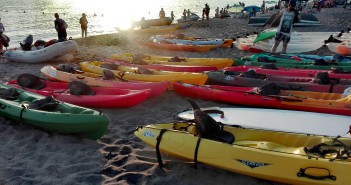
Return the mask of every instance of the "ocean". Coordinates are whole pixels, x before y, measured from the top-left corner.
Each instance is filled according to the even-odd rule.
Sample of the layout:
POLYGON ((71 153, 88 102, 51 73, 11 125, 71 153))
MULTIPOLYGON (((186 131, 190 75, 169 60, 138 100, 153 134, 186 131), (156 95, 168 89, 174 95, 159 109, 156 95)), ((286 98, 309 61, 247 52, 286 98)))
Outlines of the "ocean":
POLYGON ((67 30, 68 36, 74 38, 81 38, 81 31, 79 21, 82 13, 86 13, 88 21, 88 36, 112 33, 116 33, 120 30, 130 29, 132 25, 133 20, 140 20, 143 16, 146 19, 158 18, 159 9, 164 8, 167 17, 173 10, 177 20, 182 16, 183 9, 188 9, 201 17, 203 8, 207 2, 211 9, 210 13, 210 17, 214 17, 216 7, 222 8, 236 4, 243 2, 247 5, 256 5, 261 6, 262 0, 245 0, 241 1, 223 0, 136 0, 129 0, 125 1, 119 0, 99 0, 95 1, 89 0, 0 0, 1 7, 0 14, 1 20, 4 25, 6 30, 4 33, 11 39, 10 44, 10 48, 19 47, 19 43, 23 41, 29 34, 33 35, 34 40, 44 40, 46 41, 57 38, 57 34, 54 28, 54 13, 59 13, 60 17, 66 21, 69 26, 67 30))

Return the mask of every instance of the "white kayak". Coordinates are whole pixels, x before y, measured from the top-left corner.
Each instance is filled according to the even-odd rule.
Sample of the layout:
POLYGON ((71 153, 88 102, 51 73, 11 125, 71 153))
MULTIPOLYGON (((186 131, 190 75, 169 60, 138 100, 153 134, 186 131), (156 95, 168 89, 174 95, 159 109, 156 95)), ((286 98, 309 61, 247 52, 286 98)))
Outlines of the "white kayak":
MULTIPOLYGON (((238 125, 246 127, 265 129, 292 132, 332 136, 345 135, 349 131, 351 123, 351 116, 345 116, 299 111, 269 109, 249 108, 221 108, 216 107, 212 108, 203 108, 200 110, 218 110, 223 111, 225 117, 221 117, 221 114, 212 113, 208 114, 218 122, 229 125, 238 125)), ((178 117, 184 120, 193 120, 194 118, 192 110, 188 110, 178 114, 178 117)), ((351 137, 349 133, 347 137, 351 137)))
POLYGON ((5 57, 9 60, 16 62, 31 63, 38 63, 45 62, 61 57, 65 55, 76 51, 78 47, 78 44, 73 40, 67 40, 69 41, 60 42, 56 43, 44 48, 36 50, 24 51, 20 49, 10 49, 5 52, 5 57))
MULTIPOLYGON (((293 32, 289 43, 287 49, 287 53, 299 53, 313 51, 319 48, 324 45, 324 40, 325 40, 332 34, 336 32, 293 32)), ((257 35, 251 35, 253 36, 249 36, 246 38, 238 38, 236 42, 234 44, 237 48, 243 50, 247 50, 247 47, 265 51, 270 52, 275 40, 276 39, 272 38, 267 39, 254 43, 254 39, 255 40, 257 35)), ((282 51, 282 43, 280 43, 277 49, 277 53, 278 52, 282 51)))
POLYGON ((156 36, 149 38, 154 42, 160 42, 164 41, 166 42, 179 44, 196 45, 223 45, 224 43, 224 39, 198 39, 190 40, 182 39, 168 38, 164 38, 161 36, 156 36))
POLYGON ((193 13, 191 13, 190 16, 186 16, 186 18, 184 21, 184 16, 183 16, 180 18, 176 20, 180 23, 183 22, 193 21, 196 21, 200 18, 197 14, 193 13))

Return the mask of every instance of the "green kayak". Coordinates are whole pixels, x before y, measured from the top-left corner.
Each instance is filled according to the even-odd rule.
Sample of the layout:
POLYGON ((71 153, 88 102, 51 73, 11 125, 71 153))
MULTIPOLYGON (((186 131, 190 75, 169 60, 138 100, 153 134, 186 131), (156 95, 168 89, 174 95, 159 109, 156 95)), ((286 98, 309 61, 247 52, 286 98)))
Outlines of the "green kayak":
MULTIPOLYGON (((272 62, 277 66, 275 67, 286 68, 307 69, 327 70, 331 70, 336 67, 343 69, 344 72, 351 72, 351 65, 315 65, 311 63, 302 65, 300 64, 296 64, 281 62, 272 62)), ((260 62, 256 61, 244 60, 237 58, 233 58, 235 67, 236 66, 244 65, 251 66, 261 66, 266 64, 270 64, 272 63, 266 62, 260 62)))
MULTIPOLYGON (((245 57, 244 60, 263 62, 267 61, 274 61, 274 63, 279 64, 299 65, 310 65, 318 61, 317 60, 311 59, 305 59, 301 61, 295 60, 291 58, 291 56, 282 55, 278 54, 261 53, 259 54, 254 54, 249 57, 245 57)), ((351 62, 337 62, 331 63, 330 60, 328 64, 326 61, 327 60, 322 59, 321 58, 318 62, 322 63, 329 66, 351 66, 351 62)))
POLYGON ((249 57, 247 57, 248 60, 253 61, 258 61, 260 57, 261 58, 265 58, 267 60, 276 60, 276 62, 281 62, 298 63, 307 64, 312 63, 315 61, 312 59, 305 59, 301 61, 295 60, 290 56, 277 54, 273 53, 260 53, 258 54, 254 54, 249 57))
POLYGON ((47 97, 39 95, 20 89, 13 88, 0 83, 0 115, 47 131, 52 132, 70 134, 77 134, 83 137, 91 139, 97 139, 103 136, 108 126, 110 121, 108 116, 94 110, 55 100, 51 95, 47 97))

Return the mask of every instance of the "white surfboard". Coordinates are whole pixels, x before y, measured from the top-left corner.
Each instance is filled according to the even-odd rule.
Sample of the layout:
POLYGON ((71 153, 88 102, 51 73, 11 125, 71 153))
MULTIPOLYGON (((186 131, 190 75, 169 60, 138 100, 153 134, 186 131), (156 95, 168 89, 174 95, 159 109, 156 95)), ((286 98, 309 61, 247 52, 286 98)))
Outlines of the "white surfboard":
MULTIPOLYGON (((220 114, 208 114, 218 122, 230 125, 239 125, 245 127, 265 129, 281 131, 302 133, 311 134, 331 136, 336 136, 340 135, 344 137, 350 137, 350 134, 345 135, 349 130, 351 123, 351 116, 342 116, 338 115, 317 113, 298 111, 251 108, 220 108, 204 108, 201 110, 212 109, 220 110, 224 112, 224 116, 222 119, 220 114)), ((193 120, 194 118, 192 109, 178 114, 178 117, 184 120, 193 120)))

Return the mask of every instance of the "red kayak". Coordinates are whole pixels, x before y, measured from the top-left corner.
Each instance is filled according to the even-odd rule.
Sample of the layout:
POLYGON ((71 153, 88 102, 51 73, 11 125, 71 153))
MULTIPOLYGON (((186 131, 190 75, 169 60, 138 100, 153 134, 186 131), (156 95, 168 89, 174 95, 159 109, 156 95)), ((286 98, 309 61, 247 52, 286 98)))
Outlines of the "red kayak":
POLYGON ((109 62, 114 63, 118 65, 122 65, 134 67, 143 67, 149 69, 166 71, 181 72, 185 72, 200 73, 206 71, 218 70, 217 69, 217 68, 213 66, 189 66, 175 65, 171 65, 153 64, 148 64, 144 65, 129 63, 131 62, 127 62, 120 60, 104 60, 104 62, 109 62))
POLYGON ((224 70, 236 72, 245 72, 252 69, 256 71, 256 73, 263 74, 271 75, 284 76, 308 77, 313 77, 319 72, 328 72, 330 78, 349 79, 351 79, 351 74, 349 73, 334 73, 333 71, 329 70, 317 70, 301 69, 287 68, 267 69, 263 69, 262 67, 256 66, 234 66, 230 67, 224 68, 224 70))
POLYGON ((265 94, 258 90, 260 88, 252 87, 238 87, 228 86, 206 85, 200 86, 188 84, 180 82, 176 82, 173 87, 175 92, 183 96, 221 102, 231 103, 239 105, 259 107, 282 109, 315 112, 344 115, 351 115, 351 104, 348 99, 351 97, 343 98, 341 94, 333 93, 308 92, 306 91, 294 91, 280 90, 275 94, 265 94))
POLYGON ((229 86, 252 87, 258 87, 269 84, 274 82, 276 84, 282 89, 286 90, 305 91, 321 92, 338 93, 343 93, 346 88, 350 87, 348 80, 340 80, 338 85, 338 81, 330 80, 332 83, 324 84, 319 84, 315 82, 311 82, 310 78, 293 78, 278 76, 266 76, 258 75, 258 78, 254 77, 245 77, 241 76, 234 72, 228 71, 212 71, 206 73, 208 77, 206 84, 209 85, 222 85, 229 86), (340 84, 341 81, 344 84, 340 84))
POLYGON ((142 102, 149 97, 150 93, 150 89, 138 90, 134 90, 122 89, 111 87, 90 87, 90 88, 94 95, 72 95, 69 91, 68 87, 68 83, 59 82, 55 82, 40 80, 42 84, 46 84, 42 88, 38 90, 35 89, 25 88, 17 84, 17 80, 13 80, 7 83, 7 84, 15 87, 46 96, 51 95, 58 100, 84 107, 105 108, 125 108, 134 106, 142 102))

